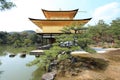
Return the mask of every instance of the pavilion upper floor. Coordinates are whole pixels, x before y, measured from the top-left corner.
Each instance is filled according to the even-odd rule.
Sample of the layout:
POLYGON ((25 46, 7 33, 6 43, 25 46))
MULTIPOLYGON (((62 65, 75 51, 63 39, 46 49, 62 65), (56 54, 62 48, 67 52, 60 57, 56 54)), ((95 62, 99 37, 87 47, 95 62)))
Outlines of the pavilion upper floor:
POLYGON ((56 11, 46 10, 42 9, 42 11, 46 19, 56 20, 60 19, 59 20, 69 19, 67 20, 72 20, 74 18, 78 11, 78 9, 66 11, 60 10, 56 11))

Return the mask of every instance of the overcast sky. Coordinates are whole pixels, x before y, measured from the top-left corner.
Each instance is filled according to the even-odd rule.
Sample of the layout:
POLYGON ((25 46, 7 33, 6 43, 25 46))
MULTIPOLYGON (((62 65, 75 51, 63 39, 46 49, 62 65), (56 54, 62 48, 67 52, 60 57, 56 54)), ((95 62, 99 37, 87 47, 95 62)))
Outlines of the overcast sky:
POLYGON ((28 18, 42 19, 46 19, 45 18, 41 10, 41 9, 52 10, 70 10, 79 9, 79 11, 76 16, 75 19, 79 19, 90 18, 92 17, 92 20, 87 24, 93 25, 97 23, 99 21, 97 20, 103 19, 106 23, 110 23, 112 20, 117 18, 120 17, 120 0, 12 0, 16 5, 17 6, 11 9, 12 10, 1 11, 0 14, 0 31, 5 31, 9 32, 14 31, 33 30, 39 29, 38 27, 31 22, 28 18), (81 11, 86 11, 84 12, 79 12, 81 11))

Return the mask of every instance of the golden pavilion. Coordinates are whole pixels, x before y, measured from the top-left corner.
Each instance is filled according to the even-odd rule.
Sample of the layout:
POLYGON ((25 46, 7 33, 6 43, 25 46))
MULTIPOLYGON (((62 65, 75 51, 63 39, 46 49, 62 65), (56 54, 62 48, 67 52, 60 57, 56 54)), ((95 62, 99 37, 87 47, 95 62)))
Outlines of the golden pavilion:
POLYGON ((37 33, 40 34, 44 40, 42 40, 43 43, 43 41, 47 43, 45 44, 52 43, 56 40, 54 38, 55 34, 59 34, 63 33, 60 31, 65 27, 69 27, 73 24, 77 23, 77 25, 85 25, 89 20, 90 22, 91 18, 83 19, 74 19, 74 18, 78 11, 78 9, 66 11, 60 10, 56 11, 46 10, 42 9, 42 11, 46 19, 37 19, 29 18, 30 20, 42 30, 42 32, 37 33))

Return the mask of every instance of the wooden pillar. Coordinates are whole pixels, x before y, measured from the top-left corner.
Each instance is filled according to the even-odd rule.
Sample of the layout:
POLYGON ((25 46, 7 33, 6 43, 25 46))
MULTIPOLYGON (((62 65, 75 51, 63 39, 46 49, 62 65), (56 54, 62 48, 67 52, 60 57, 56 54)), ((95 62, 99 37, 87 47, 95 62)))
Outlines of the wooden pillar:
POLYGON ((50 35, 50 44, 52 44, 52 32, 50 35))
POLYGON ((43 34, 41 34, 41 39, 42 39, 41 43, 42 45, 40 46, 43 46, 43 34))
POLYGON ((45 38, 45 42, 46 46, 48 43, 47 42, 47 38, 45 38))

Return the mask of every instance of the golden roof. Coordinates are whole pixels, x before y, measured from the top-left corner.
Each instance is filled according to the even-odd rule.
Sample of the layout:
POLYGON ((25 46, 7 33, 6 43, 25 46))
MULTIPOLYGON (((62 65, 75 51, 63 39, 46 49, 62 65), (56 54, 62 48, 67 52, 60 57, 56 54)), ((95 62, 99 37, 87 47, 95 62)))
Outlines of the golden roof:
POLYGON ((68 26, 68 27, 72 25, 73 24, 82 25, 86 24, 90 19, 91 21, 91 18, 86 19, 82 19, 70 20, 52 20, 46 19, 48 20, 42 19, 35 19, 29 18, 30 20, 40 28, 43 30, 43 33, 62 33, 60 31, 63 27, 68 26))
POLYGON ((60 11, 62 10, 58 11, 50 11, 42 9, 42 10, 44 14, 47 19, 57 19, 55 18, 60 19, 73 19, 75 16, 78 10, 78 9, 67 11, 60 11))

